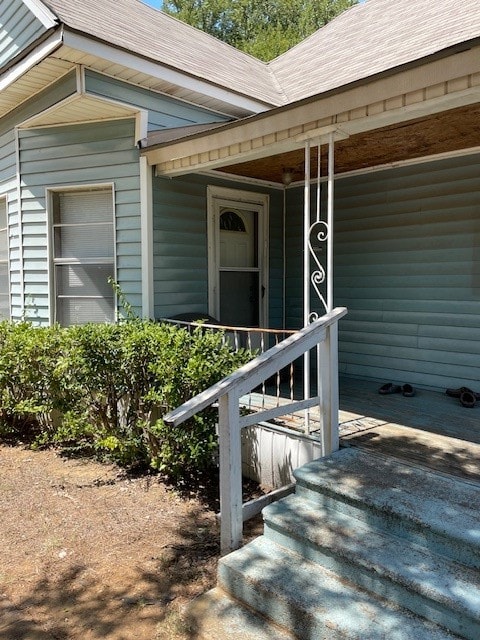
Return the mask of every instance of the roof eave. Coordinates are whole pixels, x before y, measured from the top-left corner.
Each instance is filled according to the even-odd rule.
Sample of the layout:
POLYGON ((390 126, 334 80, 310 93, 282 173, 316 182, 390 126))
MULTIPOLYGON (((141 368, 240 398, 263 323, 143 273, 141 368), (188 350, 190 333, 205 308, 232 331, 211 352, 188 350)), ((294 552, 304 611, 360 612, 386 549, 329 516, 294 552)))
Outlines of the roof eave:
MULTIPOLYGON (((364 77, 357 80, 308 97, 279 106, 272 106, 269 110, 258 113, 224 124, 220 127, 216 128, 216 132, 222 132, 244 126, 244 124, 262 120, 287 111, 329 98, 370 83, 391 77, 400 73, 415 69, 424 65, 467 51, 480 44, 480 36, 473 39, 454 45, 429 55, 369 76, 364 77)), ((172 146, 179 142, 187 142, 200 139, 209 135, 209 131, 191 134, 178 140, 155 144, 145 147, 145 152, 172 146)))

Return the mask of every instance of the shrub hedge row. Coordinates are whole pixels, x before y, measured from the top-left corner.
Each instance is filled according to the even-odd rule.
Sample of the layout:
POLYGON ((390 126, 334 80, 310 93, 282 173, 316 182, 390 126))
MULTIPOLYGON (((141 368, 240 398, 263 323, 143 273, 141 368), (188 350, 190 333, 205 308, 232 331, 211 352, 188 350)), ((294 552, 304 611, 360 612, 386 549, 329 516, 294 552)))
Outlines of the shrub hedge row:
POLYGON ((92 324, 62 328, 58 326, 39 328, 26 323, 0 322, 0 436, 21 438, 32 437, 36 446, 53 444, 110 459, 126 467, 150 466, 173 478, 190 475, 211 465, 217 445, 215 434, 216 411, 209 408, 176 429, 167 428, 161 416, 211 385, 251 358, 251 354, 245 350, 235 353, 223 342, 221 334, 198 328, 193 333, 172 325, 132 319, 113 324, 92 324))

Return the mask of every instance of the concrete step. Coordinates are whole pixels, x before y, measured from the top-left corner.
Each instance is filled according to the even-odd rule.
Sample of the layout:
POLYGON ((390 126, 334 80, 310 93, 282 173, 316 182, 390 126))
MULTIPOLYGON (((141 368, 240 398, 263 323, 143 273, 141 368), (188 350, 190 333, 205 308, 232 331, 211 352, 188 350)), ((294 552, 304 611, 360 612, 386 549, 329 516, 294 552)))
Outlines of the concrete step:
POLYGON ((296 640, 291 634, 270 623, 251 609, 241 605, 217 587, 196 599, 188 609, 188 620, 192 629, 195 633, 195 640, 296 640))
POLYGON ((480 569, 480 492, 477 485, 410 465, 400 461, 353 448, 345 448, 326 458, 314 461, 296 470, 294 474, 297 482, 296 494, 316 505, 354 517, 380 531, 397 536, 472 568, 480 569))
MULTIPOLYGON (((420 640, 451 640, 459 637, 401 608, 395 606, 310 561, 262 536, 243 548, 221 559, 218 573, 219 587, 234 598, 294 635, 299 640, 420 640)), ((265 638, 259 634, 257 640, 265 638)))
POLYGON ((464 638, 476 640, 480 637, 480 575, 478 570, 466 567, 401 538, 379 532, 370 525, 339 511, 328 509, 293 495, 264 509, 265 537, 332 571, 344 578, 448 629, 464 638))

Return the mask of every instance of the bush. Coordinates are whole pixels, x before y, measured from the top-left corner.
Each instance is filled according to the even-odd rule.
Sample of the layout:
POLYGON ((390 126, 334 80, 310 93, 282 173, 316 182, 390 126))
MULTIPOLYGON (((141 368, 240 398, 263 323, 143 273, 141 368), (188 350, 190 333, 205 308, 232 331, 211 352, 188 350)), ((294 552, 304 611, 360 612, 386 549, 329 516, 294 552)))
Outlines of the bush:
POLYGON ((33 429, 39 446, 54 443, 71 448, 93 451, 99 457, 112 459, 125 466, 149 465, 172 477, 190 475, 211 465, 217 445, 215 434, 216 412, 209 408, 177 429, 167 428, 162 419, 163 415, 234 370, 252 356, 247 350, 235 353, 224 343, 221 334, 199 328, 192 332, 170 325, 132 319, 116 324, 91 324, 66 328, 35 328, 27 323, 0 323, 0 419, 4 432, 22 434, 33 429))
POLYGON ((48 430, 52 428, 55 410, 59 410, 59 383, 55 369, 60 354, 62 338, 60 330, 56 327, 38 330, 26 322, 15 324, 7 322, 0 322, 0 427, 5 434, 24 434, 34 428, 48 430))

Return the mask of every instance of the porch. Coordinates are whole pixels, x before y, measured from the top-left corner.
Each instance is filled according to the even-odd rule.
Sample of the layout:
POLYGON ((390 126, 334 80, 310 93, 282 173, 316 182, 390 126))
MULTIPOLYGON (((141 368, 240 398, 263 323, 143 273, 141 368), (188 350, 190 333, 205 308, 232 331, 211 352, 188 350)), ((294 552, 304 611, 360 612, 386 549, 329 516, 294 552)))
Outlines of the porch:
POLYGON ((372 381, 357 380, 350 378, 340 378, 339 424, 341 446, 356 446, 409 463, 472 481, 480 481, 480 403, 472 409, 463 407, 458 399, 452 398, 441 392, 417 389, 415 397, 405 397, 400 393, 382 396, 378 392, 379 384, 372 381))
MULTIPOLYGON (((405 397, 400 393, 381 395, 378 390, 382 383, 371 380, 363 380, 342 376, 339 380, 339 434, 341 447, 355 446, 366 450, 467 480, 480 481, 480 402, 473 408, 464 408, 458 399, 450 397, 439 391, 416 389, 414 397, 405 397)), ((249 407, 259 411, 275 407, 279 402, 272 389, 267 387, 265 397, 260 393, 253 393, 248 399, 249 407)), ((300 411, 275 420, 276 427, 305 433, 305 421, 304 412, 300 411)), ((311 408, 309 414, 311 439, 320 439, 320 422, 318 408, 311 408)), ((272 441, 270 446, 272 458, 278 451, 279 445, 272 441)), ((295 387, 295 397, 301 397, 301 386, 297 383, 295 387)), ((281 391, 282 396, 288 396, 289 390, 284 387, 281 391)), ((289 401, 281 397, 280 403, 289 401)))
POLYGON ((217 588, 201 597, 190 610, 190 618, 201 640, 219 640, 227 635, 234 640, 279 640, 327 638, 414 640, 472 640, 479 635, 478 539, 478 488, 480 484, 480 406, 468 410, 459 400, 431 390, 417 390, 415 397, 378 394, 379 382, 340 378, 340 451, 296 470, 296 493, 267 507, 263 513, 264 535, 220 561, 217 588))
POLYGON ((242 546, 242 521, 257 513, 260 502, 242 504, 241 479, 241 431, 252 429, 254 439, 265 430, 279 435, 271 438, 271 454, 282 454, 293 471, 296 484, 273 493, 263 505, 264 534, 220 560, 217 588, 200 598, 190 612, 199 639, 218 640, 225 637, 248 639, 311 638, 391 640, 477 640, 480 629, 478 569, 480 565, 479 520, 480 453, 478 407, 468 409, 442 392, 419 389, 413 397, 377 394, 381 382, 343 379, 337 392, 337 323, 347 310, 337 309, 266 350, 234 373, 165 417, 173 428, 204 407, 218 400, 219 418, 221 522, 223 552, 242 546), (298 362, 316 346, 318 366, 306 369, 314 388, 297 389, 298 362), (296 431, 299 451, 309 449, 310 463, 292 464, 294 455, 283 446, 296 431))

